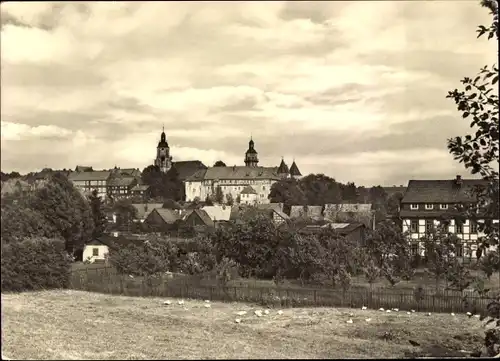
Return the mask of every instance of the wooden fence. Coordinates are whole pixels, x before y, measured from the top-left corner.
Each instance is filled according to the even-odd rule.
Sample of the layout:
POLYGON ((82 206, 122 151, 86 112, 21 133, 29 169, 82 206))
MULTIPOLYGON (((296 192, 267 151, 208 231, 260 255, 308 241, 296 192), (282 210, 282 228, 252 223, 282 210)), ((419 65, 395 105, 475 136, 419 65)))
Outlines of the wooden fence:
POLYGON ((372 289, 364 287, 353 287, 347 291, 330 288, 282 287, 268 287, 244 285, 221 287, 209 282, 194 282, 188 277, 173 278, 165 277, 148 279, 117 274, 113 268, 109 267, 79 270, 72 272, 70 288, 85 291, 143 297, 150 296, 195 299, 229 302, 255 302, 271 307, 312 307, 316 306, 331 307, 347 307, 358 308, 365 306, 371 309, 382 308, 386 309, 397 308, 401 310, 412 310, 430 312, 480 312, 485 310, 486 306, 492 300, 493 295, 481 297, 470 292, 444 291, 424 290, 417 299, 413 290, 403 289, 372 289))

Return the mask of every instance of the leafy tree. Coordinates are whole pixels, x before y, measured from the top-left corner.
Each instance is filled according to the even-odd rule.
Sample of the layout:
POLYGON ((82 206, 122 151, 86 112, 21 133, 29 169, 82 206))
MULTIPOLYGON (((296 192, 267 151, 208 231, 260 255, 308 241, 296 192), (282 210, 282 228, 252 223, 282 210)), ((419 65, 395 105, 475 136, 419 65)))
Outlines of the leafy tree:
POLYGON ((164 199, 172 199, 177 201, 183 199, 184 195, 184 187, 181 181, 180 181, 178 172, 174 165, 167 173, 161 172, 160 167, 151 165, 144 169, 141 175, 142 183, 150 186, 150 196, 153 198, 160 197, 164 199))
POLYGON ((47 222, 66 242, 66 250, 71 253, 75 251, 83 249, 83 244, 92 236, 94 229, 94 221, 92 215, 92 210, 86 198, 76 189, 73 186, 63 174, 59 173, 54 173, 45 187, 37 190, 33 197, 31 197, 28 204, 34 210, 41 214, 47 222))
POLYGON ((213 166, 214 167, 226 167, 226 165, 223 161, 219 160, 215 162, 213 166))
POLYGON ((388 197, 387 202, 387 213, 393 215, 399 215, 400 208, 402 199, 403 199, 403 195, 401 192, 397 192, 388 197))
POLYGON ((241 203, 241 196, 238 194, 236 198, 236 203, 239 204, 241 203))
POLYGON ((217 186, 215 190, 215 193, 213 197, 214 201, 219 204, 223 204, 224 202, 224 194, 221 186, 217 186))
POLYGON ((93 190, 89 197, 89 201, 93 219, 94 223, 94 229, 93 236, 98 237, 102 235, 108 222, 107 223, 107 218, 104 209, 104 204, 101 198, 98 194, 98 190, 93 190))
POLYGON ((60 237, 58 230, 44 218, 43 214, 33 209, 24 206, 20 204, 13 204, 2 207, 1 216, 1 236, 2 242, 10 243, 11 242, 21 241, 27 238, 37 237, 54 238, 60 237))
POLYGON ((358 203, 358 198, 359 196, 356 185, 352 182, 350 182, 346 184, 348 185, 344 185, 341 187, 342 201, 344 203, 358 203))
POLYGON ((116 216, 116 224, 119 229, 123 230, 124 228, 130 231, 133 226, 133 222, 137 217, 137 210, 132 204, 130 199, 123 198, 115 201, 111 207, 112 211, 116 216))
POLYGON ((228 206, 232 206, 234 205, 234 201, 233 197, 231 193, 227 193, 226 196, 226 203, 228 206))
POLYGON ((213 206, 214 204, 211 197, 207 195, 207 197, 206 197, 204 202, 206 206, 213 206))
POLYGON ((300 179, 299 186, 305 196, 305 202, 301 204, 314 205, 322 205, 330 203, 338 204, 342 202, 342 191, 341 184, 336 182, 335 179, 329 177, 323 174, 311 174, 300 179))
POLYGON ((381 269, 375 264, 373 260, 370 260, 366 267, 365 266, 364 271, 365 277, 370 285, 370 289, 372 290, 373 288, 373 284, 378 280, 381 275, 381 269))
MULTIPOLYGON (((486 236, 479 238, 478 253, 479 258, 489 250, 490 246, 497 246, 499 242, 499 224, 492 221, 499 218, 499 175, 493 164, 499 164, 499 129, 498 106, 499 101, 496 83, 498 82, 498 64, 482 68, 474 79, 466 77, 461 81, 464 87, 463 91, 456 89, 449 92, 447 98, 453 99, 464 119, 470 118, 471 134, 456 137, 448 140, 448 151, 473 174, 478 174, 487 181, 488 185, 476 190, 478 201, 477 207, 469 207, 463 211, 467 218, 477 221, 479 231, 483 232, 486 236)), ((488 306, 487 313, 492 323, 496 320, 495 327, 486 330, 485 344, 488 350, 488 356, 497 355, 500 344, 500 297, 488 306)), ((492 17, 492 23, 488 27, 481 25, 478 29, 478 38, 487 34, 488 40, 495 38, 498 44, 499 37, 498 22, 498 0, 482 0, 481 5, 489 10, 492 17)))
POLYGON ((439 281, 445 277, 451 267, 458 261, 456 257, 456 250, 461 241, 456 235, 447 232, 444 226, 434 228, 427 233, 425 237, 420 240, 423 241, 427 266, 427 271, 435 278, 436 289, 439 289, 439 281))
POLYGON ((171 199, 166 199, 162 206, 162 208, 171 209, 177 210, 182 209, 182 206, 177 202, 171 199))

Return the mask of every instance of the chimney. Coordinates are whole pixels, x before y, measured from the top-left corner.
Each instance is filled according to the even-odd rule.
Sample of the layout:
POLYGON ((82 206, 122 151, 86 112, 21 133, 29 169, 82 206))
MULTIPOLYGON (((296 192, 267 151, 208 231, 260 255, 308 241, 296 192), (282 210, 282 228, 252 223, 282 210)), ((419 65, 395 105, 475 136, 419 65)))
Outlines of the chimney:
POLYGON ((461 185, 462 183, 462 179, 461 175, 456 175, 455 183, 458 185, 461 185))

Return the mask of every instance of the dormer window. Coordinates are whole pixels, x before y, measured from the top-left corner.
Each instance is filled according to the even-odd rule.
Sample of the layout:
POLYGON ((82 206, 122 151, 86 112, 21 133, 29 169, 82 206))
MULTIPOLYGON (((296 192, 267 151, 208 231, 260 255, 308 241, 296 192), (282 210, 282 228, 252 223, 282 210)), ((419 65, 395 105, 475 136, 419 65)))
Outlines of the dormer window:
POLYGON ((410 207, 410 209, 415 210, 417 210, 419 208, 418 204, 411 204, 410 207))
POLYGON ((434 205, 432 204, 425 204, 425 209, 428 210, 432 210, 434 207, 434 205))
POLYGON ((448 204, 440 204, 440 208, 441 210, 445 210, 448 209, 448 204))

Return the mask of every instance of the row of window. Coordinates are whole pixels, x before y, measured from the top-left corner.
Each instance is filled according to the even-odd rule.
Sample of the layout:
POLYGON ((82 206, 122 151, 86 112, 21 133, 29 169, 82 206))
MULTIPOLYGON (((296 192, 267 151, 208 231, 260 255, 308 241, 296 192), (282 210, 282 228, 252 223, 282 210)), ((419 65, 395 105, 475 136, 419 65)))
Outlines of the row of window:
MULTIPOLYGON (((464 248, 467 249, 467 254, 471 255, 471 247, 467 245, 462 244, 458 244, 455 249, 455 256, 459 257, 463 257, 464 255, 464 248)), ((412 243, 411 246, 411 250, 410 250, 412 255, 416 255, 420 253, 420 252, 423 247, 421 246, 417 243, 412 243)))
MULTIPOLYGON (((418 220, 411 220, 410 227, 410 231, 413 233, 418 233, 419 231, 419 224, 418 220)), ((432 220, 426 220, 425 223, 425 228, 426 232, 430 232, 434 226, 434 221, 432 220)), ((477 232, 477 225, 474 221, 470 221, 469 233, 474 234, 478 233, 477 232)), ((462 234, 463 232, 463 224, 457 223, 455 225, 455 232, 453 233, 462 234)))
MULTIPOLYGON (((425 204, 425 210, 433 210, 435 205, 436 204, 425 204)), ((419 204, 410 204, 410 209, 414 210, 418 210, 419 208, 419 204)), ((444 210, 448 209, 448 204, 439 204, 439 209, 444 210)))

